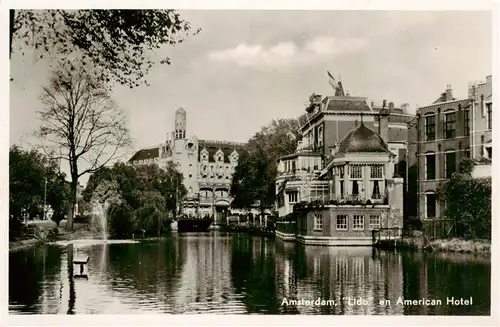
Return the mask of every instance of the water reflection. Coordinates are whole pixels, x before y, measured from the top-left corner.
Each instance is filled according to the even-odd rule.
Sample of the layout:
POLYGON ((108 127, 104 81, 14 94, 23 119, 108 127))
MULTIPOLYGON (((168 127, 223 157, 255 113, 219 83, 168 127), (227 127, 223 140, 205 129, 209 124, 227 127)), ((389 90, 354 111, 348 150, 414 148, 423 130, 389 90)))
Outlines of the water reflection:
POLYGON ((11 313, 79 314, 160 313, 249 313, 272 314, 350 314, 427 315, 485 315, 489 314, 490 298, 490 260, 462 255, 380 251, 365 247, 348 248, 342 247, 308 247, 244 235, 217 233, 174 235, 168 238, 125 244, 80 244, 60 246, 44 246, 9 254, 9 309, 11 313), (475 299, 472 306, 426 306, 422 305, 410 306, 396 305, 398 299, 445 299, 450 296, 475 299), (88 279, 73 279, 72 257, 75 253, 89 255, 88 279), (331 301, 322 305, 306 305, 294 301, 319 299, 331 301))
POLYGON ((278 285, 278 293, 282 303, 297 303, 289 300, 303 301, 331 300, 325 304, 315 305, 291 304, 283 306, 283 313, 326 314, 403 314, 402 309, 391 305, 379 305, 380 300, 395 300, 403 295, 402 262, 401 257, 394 253, 388 252, 379 253, 368 247, 323 247, 292 245, 287 243, 277 242, 277 274, 283 277, 278 285))

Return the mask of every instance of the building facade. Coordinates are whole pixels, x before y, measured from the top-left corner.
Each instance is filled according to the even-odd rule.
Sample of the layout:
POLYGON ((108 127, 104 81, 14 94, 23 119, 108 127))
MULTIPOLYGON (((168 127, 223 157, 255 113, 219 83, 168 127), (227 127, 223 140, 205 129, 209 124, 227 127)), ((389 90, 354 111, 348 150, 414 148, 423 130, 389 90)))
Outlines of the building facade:
MULTIPOLYGON (((410 156, 409 165, 417 164, 417 180, 418 188, 416 196, 417 208, 417 216, 421 219, 432 219, 444 217, 444 205, 438 202, 437 193, 438 187, 452 176, 457 171, 460 160, 465 157, 472 158, 477 161, 481 159, 492 160, 492 93, 491 76, 488 76, 486 82, 470 84, 468 98, 455 99, 450 84, 439 98, 430 105, 418 108, 416 118, 410 122, 409 139, 409 145, 410 153, 415 153, 414 157, 410 156)), ((482 167, 481 172, 489 170, 482 167)))
MULTIPOLYGON (((403 228, 403 178, 395 176, 396 155, 391 151, 382 136, 369 128, 361 121, 359 125, 346 136, 333 150, 331 159, 314 181, 316 186, 320 184, 325 188, 320 197, 311 198, 312 202, 305 201, 313 205, 295 212, 293 221, 278 223, 277 236, 285 240, 294 240, 307 245, 373 245, 373 230, 383 228, 403 228)), ((380 120, 381 125, 387 129, 387 115, 380 120)))
POLYGON ((473 159, 480 158, 487 158, 492 159, 492 129, 493 125, 492 116, 493 103, 492 94, 492 75, 487 76, 485 81, 477 82, 472 83, 469 87, 468 97, 470 101, 471 109, 470 123, 471 137, 470 145, 471 149, 471 156, 473 159))
POLYGON ((293 205, 301 201, 310 201, 327 197, 329 185, 322 181, 318 180, 318 174, 333 160, 333 156, 341 141, 354 129, 360 126, 361 120, 365 127, 378 132, 386 144, 388 148, 394 155, 395 169, 403 178, 406 174, 404 168, 401 172, 399 168, 406 166, 407 154, 408 122, 415 117, 410 112, 408 104, 404 104, 399 107, 395 107, 394 103, 384 100, 382 104, 368 103, 367 98, 347 96, 342 91, 333 96, 311 95, 309 105, 306 109, 306 113, 300 118, 302 139, 298 144, 296 153, 280 158, 277 163, 278 169, 278 176, 276 181, 277 199, 277 209, 280 217, 290 214, 293 210, 293 205))
POLYGON ((182 213, 189 216, 201 217, 212 216, 218 224, 228 216, 231 203, 230 191, 233 173, 238 161, 240 152, 245 148, 246 144, 242 143, 198 139, 195 135, 187 135, 187 113, 182 107, 175 111, 175 128, 166 142, 150 148, 143 149, 134 154, 128 162, 134 165, 155 163, 161 167, 165 167, 170 162, 174 164, 176 168, 183 176, 183 183, 187 191, 187 197, 180 202, 182 213))

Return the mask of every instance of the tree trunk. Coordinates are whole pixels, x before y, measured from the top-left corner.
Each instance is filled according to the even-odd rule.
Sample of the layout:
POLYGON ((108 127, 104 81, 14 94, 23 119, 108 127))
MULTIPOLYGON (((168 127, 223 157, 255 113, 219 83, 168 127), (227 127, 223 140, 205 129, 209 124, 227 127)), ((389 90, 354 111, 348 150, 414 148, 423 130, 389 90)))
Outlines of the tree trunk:
POLYGON ((13 35, 15 32, 14 28, 15 18, 15 10, 11 9, 10 11, 9 30, 10 42, 9 55, 9 59, 10 59, 12 52, 12 47, 13 35))
POLYGON ((66 230, 71 231, 73 230, 73 220, 75 213, 75 206, 77 199, 77 192, 78 178, 75 176, 73 176, 71 181, 70 202, 67 220, 66 226, 66 230))

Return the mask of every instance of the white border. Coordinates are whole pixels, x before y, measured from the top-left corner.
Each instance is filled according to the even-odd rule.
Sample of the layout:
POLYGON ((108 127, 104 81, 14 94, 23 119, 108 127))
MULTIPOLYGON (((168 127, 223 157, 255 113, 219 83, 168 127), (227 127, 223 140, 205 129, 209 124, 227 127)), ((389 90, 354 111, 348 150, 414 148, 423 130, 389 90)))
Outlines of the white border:
MULTIPOLYGON (((397 317, 393 316, 372 316, 368 318, 360 316, 261 316, 252 315, 220 317, 211 315, 188 316, 156 315, 120 315, 116 316, 104 315, 53 316, 49 315, 27 316, 8 316, 8 271, 7 266, 3 264, 1 289, 2 299, 2 321, 14 325, 60 326, 91 325, 97 326, 106 325, 135 326, 158 325, 214 325, 218 326, 249 325, 269 325, 281 324, 291 326, 314 325, 366 325, 377 326, 400 325, 450 325, 461 326, 500 325, 498 310, 499 305, 498 296, 498 237, 499 223, 497 219, 492 219, 493 237, 491 267, 492 286, 491 317, 478 317, 438 316, 434 317, 420 316, 397 317)), ((431 1, 365 1, 355 0, 351 1, 291 0, 257 0, 209 2, 205 0, 177 0, 168 2, 169 7, 180 9, 296 9, 375 10, 489 10, 494 9, 494 15, 493 66, 493 83, 497 86, 499 73, 498 58, 499 35, 498 30, 499 2, 475 0, 431 1)), ((34 0, 28 1, 14 0, 1 2, 1 24, 0 29, 4 40, 1 44, 2 69, 3 77, 0 81, 2 93, 2 104, 0 111, 0 143, 2 147, 0 179, 0 216, 4 224, 2 229, 5 244, 8 238, 8 185, 9 109, 9 82, 7 77, 9 70, 8 45, 8 8, 30 8, 34 9, 59 8, 75 9, 84 7, 117 8, 156 8, 165 6, 161 1, 125 1, 87 0, 83 6, 82 2, 73 1, 52 0, 40 1, 34 0)), ((8 262, 8 247, 4 246, 2 253, 3 263, 8 262)), ((496 134, 498 115, 494 115, 493 138, 496 134)), ((498 186, 494 182, 492 198, 498 194, 498 186)), ((496 175, 497 169, 493 169, 493 181, 499 180, 496 175)), ((495 204, 492 209, 494 218, 498 216, 495 204)), ((494 92, 496 107, 498 94, 494 92)))

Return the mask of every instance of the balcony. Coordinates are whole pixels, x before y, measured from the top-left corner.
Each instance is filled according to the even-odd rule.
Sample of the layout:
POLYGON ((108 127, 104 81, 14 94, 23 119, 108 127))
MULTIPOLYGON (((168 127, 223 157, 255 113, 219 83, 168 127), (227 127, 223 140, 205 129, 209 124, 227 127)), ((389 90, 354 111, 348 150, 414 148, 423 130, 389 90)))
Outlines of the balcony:
POLYGON ((200 203, 215 203, 219 201, 225 201, 230 203, 232 199, 231 198, 229 195, 225 196, 215 195, 217 196, 200 196, 199 199, 200 203))
POLYGON ((369 205, 379 205, 388 203, 388 196, 377 195, 367 198, 363 197, 359 195, 337 195, 333 194, 329 200, 330 204, 349 205, 357 205, 355 204, 362 205, 360 204, 369 205))

